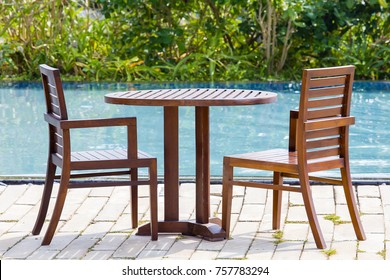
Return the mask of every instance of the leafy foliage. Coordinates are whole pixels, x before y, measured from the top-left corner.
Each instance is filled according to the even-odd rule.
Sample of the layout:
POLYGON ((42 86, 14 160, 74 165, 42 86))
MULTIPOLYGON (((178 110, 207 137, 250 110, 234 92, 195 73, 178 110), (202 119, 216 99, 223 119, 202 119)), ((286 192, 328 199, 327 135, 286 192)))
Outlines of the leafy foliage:
POLYGON ((113 0, 109 1, 97 0, 74 1, 70 0, 11 0, 0 2, 0 79, 37 79, 38 64, 47 63, 60 68, 63 74, 71 79, 85 80, 148 81, 157 80, 161 81, 274 80, 295 80, 300 78, 302 68, 349 64, 357 65, 357 79, 389 79, 389 46, 390 38, 388 5, 385 0, 341 0, 327 1, 305 0, 204 0, 113 0))

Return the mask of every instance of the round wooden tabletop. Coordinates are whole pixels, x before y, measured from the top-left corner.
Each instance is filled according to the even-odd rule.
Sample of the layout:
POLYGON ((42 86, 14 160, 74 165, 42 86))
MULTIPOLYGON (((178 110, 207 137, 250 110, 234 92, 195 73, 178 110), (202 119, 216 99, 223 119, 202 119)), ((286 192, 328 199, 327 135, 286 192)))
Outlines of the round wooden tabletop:
POLYGON ((196 88, 187 88, 183 89, 166 89, 138 90, 105 94, 105 102, 115 104, 154 106, 222 106, 264 104, 274 102, 277 97, 277 93, 257 90, 231 89, 196 88))

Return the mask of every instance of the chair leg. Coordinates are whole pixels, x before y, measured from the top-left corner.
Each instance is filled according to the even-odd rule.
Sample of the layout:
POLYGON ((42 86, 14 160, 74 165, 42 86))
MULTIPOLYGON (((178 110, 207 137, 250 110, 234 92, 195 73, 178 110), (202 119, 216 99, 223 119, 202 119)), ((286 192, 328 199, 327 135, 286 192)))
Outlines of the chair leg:
POLYGON ((157 181, 157 165, 156 160, 153 160, 150 167, 149 171, 150 181, 150 213, 151 223, 150 221, 151 229, 151 239, 153 240, 157 240, 158 238, 158 199, 157 188, 158 184, 157 181))
MULTIPOLYGON (((282 195, 282 191, 280 190, 273 190, 273 217, 272 226, 273 230, 280 229, 281 213, 282 195)), ((273 180, 273 184, 275 185, 279 185, 283 184, 283 178, 279 172, 274 172, 273 180)))
POLYGON ((229 239, 230 235, 231 212, 232 200, 232 192, 233 186, 231 182, 232 182, 233 176, 233 167, 231 167, 226 159, 224 159, 223 170, 223 179, 222 202, 222 228, 225 230, 226 234, 226 239, 229 239))
POLYGON ((68 170, 63 169, 62 171, 59 189, 58 192, 57 198, 51 219, 47 230, 42 242, 42 245, 48 245, 50 244, 58 224, 63 208, 66 197, 67 196, 68 186, 70 178, 70 171, 68 170))
POLYGON ((56 169, 56 165, 54 165, 49 159, 47 167, 46 178, 43 192, 39 211, 32 233, 34 235, 38 235, 40 232, 44 223, 47 213, 54 182, 55 173, 56 169))
POLYGON ((326 244, 323 237, 317 217, 316 212, 315 210, 308 176, 300 174, 299 177, 304 204, 308 218, 311 230, 312 231, 315 242, 318 249, 322 249, 326 248, 326 244))
MULTIPOLYGON (((131 214, 132 224, 132 228, 137 228, 138 226, 138 186, 136 185, 132 186, 131 187, 131 192, 130 196, 131 206, 131 214)), ((136 168, 132 168, 131 171, 131 180, 134 181, 138 181, 138 169, 136 168)))
POLYGON ((348 167, 346 168, 341 168, 341 173, 344 191, 348 207, 355 233, 359 241, 360 240, 365 240, 366 238, 361 222, 359 215, 359 212, 356 205, 356 202, 350 175, 350 171, 348 167))

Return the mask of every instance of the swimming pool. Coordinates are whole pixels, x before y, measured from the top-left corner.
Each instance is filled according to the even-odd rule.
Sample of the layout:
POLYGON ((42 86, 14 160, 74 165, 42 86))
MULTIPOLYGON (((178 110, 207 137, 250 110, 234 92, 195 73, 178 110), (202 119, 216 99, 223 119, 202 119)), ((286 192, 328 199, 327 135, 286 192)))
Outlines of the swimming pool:
MULTIPOLYGON (((64 83, 65 92, 70 118, 104 118, 126 116, 136 116, 138 124, 139 148, 157 156, 159 161, 158 172, 163 175, 163 134, 162 130, 163 114, 163 107, 125 106, 104 103, 104 95, 109 92, 131 89, 204 87, 259 89, 277 92, 279 97, 276 103, 254 106, 220 107, 210 107, 210 125, 211 175, 219 177, 222 173, 222 161, 223 155, 273 148, 288 147, 288 126, 289 110, 298 108, 300 84, 296 83, 178 83, 151 84, 87 83, 64 83)), ((44 98, 40 83, 28 83, 0 83, 0 176, 20 176, 43 175, 46 169, 47 147, 48 136, 47 125, 42 116, 45 110, 44 98)), ((353 94, 351 114, 356 117, 356 124, 351 127, 350 142, 351 171, 354 178, 390 178, 390 82, 355 82, 353 94)), ((180 107, 179 111, 180 117, 180 176, 193 176, 195 172, 194 107, 180 107)), ((75 130, 71 137, 76 145, 73 149, 119 148, 125 145, 125 131, 117 128, 104 128, 100 129, 75 130)), ((265 176, 269 173, 240 170, 239 175, 246 176, 265 176)))

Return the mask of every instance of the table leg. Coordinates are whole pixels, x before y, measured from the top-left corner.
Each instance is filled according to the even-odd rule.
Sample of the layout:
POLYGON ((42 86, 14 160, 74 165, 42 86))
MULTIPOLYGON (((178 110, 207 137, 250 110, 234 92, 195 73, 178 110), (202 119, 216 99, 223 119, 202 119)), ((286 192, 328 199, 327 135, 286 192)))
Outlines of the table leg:
POLYGON ((198 223, 205 224, 209 222, 210 204, 210 171, 209 126, 209 107, 197 107, 195 112, 196 116, 196 222, 198 223))
MULTIPOLYGON (((158 222, 158 232, 177 233, 181 233, 185 235, 194 235, 201 236, 208 240, 213 241, 223 240, 226 236, 225 232, 221 227, 221 223, 220 219, 216 218, 209 219, 210 209, 210 162, 209 139, 209 107, 196 107, 196 187, 196 221, 179 221, 179 168, 178 164, 179 160, 178 153, 179 142, 178 137, 178 107, 164 107, 164 197, 164 221, 158 222)), ((150 235, 150 224, 145 224, 138 229, 138 235, 150 235)))
POLYGON ((179 154, 178 117, 178 107, 164 107, 164 186, 164 195, 166 199, 164 206, 164 213, 165 221, 177 221, 179 218, 179 165, 178 167, 179 159, 179 154), (168 197, 170 201, 166 201, 168 197))

